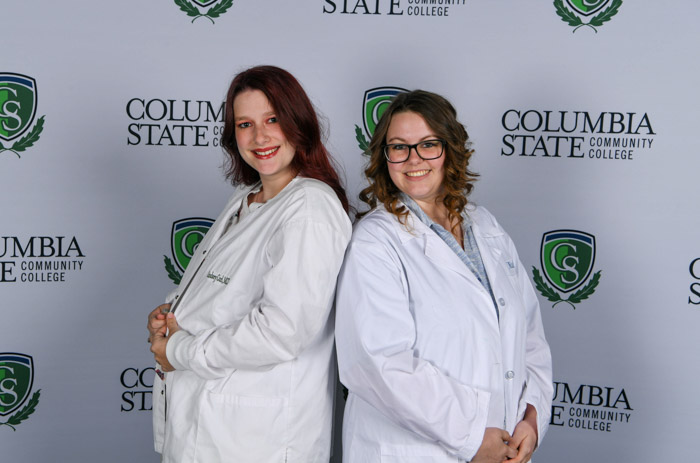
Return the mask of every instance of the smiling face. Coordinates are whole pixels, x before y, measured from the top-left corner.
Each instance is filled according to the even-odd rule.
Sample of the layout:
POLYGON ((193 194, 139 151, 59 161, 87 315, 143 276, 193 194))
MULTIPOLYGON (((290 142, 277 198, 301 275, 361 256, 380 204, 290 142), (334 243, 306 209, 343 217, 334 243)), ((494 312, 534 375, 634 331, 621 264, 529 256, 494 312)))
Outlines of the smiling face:
MULTIPOLYGON (((396 187, 415 201, 425 210, 434 206, 436 201, 443 191, 443 187, 445 154, 436 159, 424 160, 419 157, 415 149, 411 149, 408 160, 402 163, 387 163, 389 174, 396 187)), ((393 115, 387 131, 385 144, 392 144, 403 143, 411 145, 426 140, 439 138, 428 125, 420 114, 413 112, 401 112, 393 115)))
POLYGON ((295 149, 288 141, 281 128, 274 109, 263 92, 251 89, 239 93, 235 98, 233 104, 236 143, 239 151, 244 161, 259 173, 263 185, 263 189, 273 195, 277 193, 294 178, 295 173, 291 166, 295 153, 295 149))

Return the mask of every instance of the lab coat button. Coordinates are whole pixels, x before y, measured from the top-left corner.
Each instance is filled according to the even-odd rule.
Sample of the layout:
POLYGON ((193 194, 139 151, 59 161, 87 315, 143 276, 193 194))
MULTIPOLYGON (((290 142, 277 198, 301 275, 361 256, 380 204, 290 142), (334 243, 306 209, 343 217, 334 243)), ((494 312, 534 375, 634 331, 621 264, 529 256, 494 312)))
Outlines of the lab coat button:
POLYGON ((514 372, 511 370, 510 370, 506 372, 505 377, 506 379, 510 379, 509 380, 514 378, 514 372))
POLYGON ((499 298, 498 301, 499 305, 504 306, 505 306, 505 299, 503 298, 499 298))

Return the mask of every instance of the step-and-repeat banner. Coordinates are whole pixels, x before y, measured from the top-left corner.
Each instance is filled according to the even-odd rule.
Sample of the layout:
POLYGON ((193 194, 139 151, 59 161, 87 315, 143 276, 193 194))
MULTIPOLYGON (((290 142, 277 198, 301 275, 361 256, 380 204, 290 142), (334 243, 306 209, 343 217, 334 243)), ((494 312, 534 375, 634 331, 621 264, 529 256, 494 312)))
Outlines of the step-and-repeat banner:
POLYGON ((340 165, 354 206, 363 184, 364 150, 387 101, 397 92, 419 88, 441 93, 454 103, 475 144, 474 169, 482 175, 471 199, 489 208, 511 234, 540 296, 543 319, 553 353, 555 390, 550 431, 534 458, 539 462, 688 461, 699 431, 700 395, 700 225, 698 136, 700 99, 700 7, 694 1, 564 0, 547 1, 433 0, 179 0, 96 2, 70 0, 3 3, 0 78, 0 448, 1 461, 159 461, 151 446, 152 358, 147 345, 146 316, 179 280, 193 250, 232 192, 220 169, 224 158, 220 146, 225 92, 234 74, 255 64, 273 64, 287 69, 300 79, 325 122, 329 148, 340 165))

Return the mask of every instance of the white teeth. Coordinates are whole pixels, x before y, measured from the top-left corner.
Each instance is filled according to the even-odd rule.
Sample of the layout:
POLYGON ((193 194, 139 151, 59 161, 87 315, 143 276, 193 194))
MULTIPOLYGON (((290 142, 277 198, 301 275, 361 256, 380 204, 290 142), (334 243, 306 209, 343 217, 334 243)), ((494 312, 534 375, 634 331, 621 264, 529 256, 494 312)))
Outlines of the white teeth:
POLYGON ((426 175, 431 171, 428 170, 423 170, 419 171, 407 172, 404 174, 410 177, 417 177, 421 176, 426 175))
POLYGON ((266 156, 273 153, 278 149, 276 148, 272 148, 272 149, 265 151, 255 151, 255 154, 259 156, 266 156))

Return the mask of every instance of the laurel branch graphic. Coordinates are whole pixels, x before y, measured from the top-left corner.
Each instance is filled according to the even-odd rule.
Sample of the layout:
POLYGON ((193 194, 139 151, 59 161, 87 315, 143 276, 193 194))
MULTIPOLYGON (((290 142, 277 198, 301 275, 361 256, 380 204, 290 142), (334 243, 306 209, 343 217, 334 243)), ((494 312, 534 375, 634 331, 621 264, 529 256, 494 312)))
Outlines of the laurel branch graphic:
POLYGON ((355 129, 356 139, 358 143, 359 148, 362 150, 364 155, 370 155, 369 146, 369 142, 364 135, 361 129, 358 125, 355 125, 355 129))
POLYGON ((177 270, 170 259, 164 255, 164 261, 166 270, 170 279, 177 285, 180 283, 182 276, 177 270))
POLYGON ((0 152, 9 151, 15 153, 19 159, 21 157, 19 153, 34 145, 38 141, 43 128, 45 116, 41 116, 35 125, 29 133, 14 143, 10 148, 5 148, 0 142, 0 152))
POLYGON ((550 302, 554 302, 553 307, 562 302, 565 302, 571 305, 574 310, 576 309, 575 304, 577 304, 591 296, 594 292, 599 282, 601 271, 596 272, 588 283, 584 287, 570 295, 568 299, 562 299, 559 293, 546 284, 539 271, 536 267, 533 266, 533 277, 536 287, 545 298, 547 298, 550 302))
POLYGON ((206 13, 201 13, 199 9, 193 4, 187 0, 174 0, 174 3, 184 12, 189 16, 193 18, 192 23, 199 18, 204 17, 210 20, 214 24, 213 18, 217 18, 226 12, 233 4, 233 0, 224 0, 210 8, 206 13))
POLYGON ((4 425, 8 426, 14 430, 12 431, 16 431, 16 426, 26 419, 34 412, 39 400, 41 390, 39 388, 33 395, 25 407, 24 407, 17 413, 12 416, 5 422, 0 422, 0 426, 4 425))
POLYGON ((622 0, 613 0, 610 6, 595 16, 587 23, 583 22, 580 17, 566 7, 563 0, 554 0, 554 4, 557 13, 563 21, 571 26, 575 27, 572 33, 584 26, 589 26, 597 33, 596 27, 600 27, 606 22, 610 20, 614 15, 618 13, 619 9, 622 4, 622 0))

